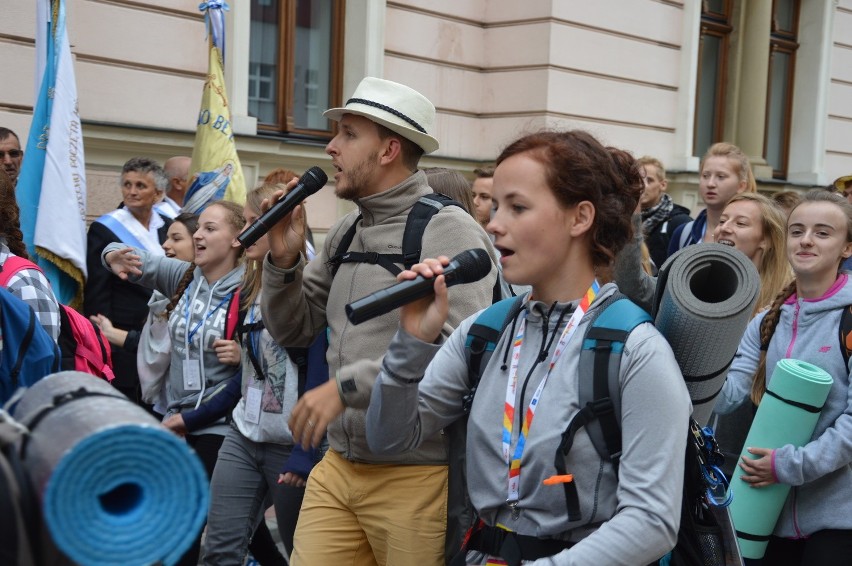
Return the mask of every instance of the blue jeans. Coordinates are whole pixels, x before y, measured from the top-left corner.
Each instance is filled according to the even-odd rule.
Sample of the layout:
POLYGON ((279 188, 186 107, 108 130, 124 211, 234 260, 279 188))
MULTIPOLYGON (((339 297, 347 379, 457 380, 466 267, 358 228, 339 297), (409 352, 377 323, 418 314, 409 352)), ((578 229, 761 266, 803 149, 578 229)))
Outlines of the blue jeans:
MULTIPOLYGON (((276 484, 278 477, 291 453, 292 447, 269 443, 254 443, 232 428, 227 433, 219 453, 210 486, 210 506, 208 512, 207 531, 203 552, 203 564, 208 565, 228 565, 241 564, 246 555, 249 542, 257 524, 263 519, 263 515, 271 500, 275 507, 280 530, 290 524, 295 525, 295 520, 288 517, 287 509, 292 508, 293 488, 276 484)), ((289 532, 290 546, 286 536, 282 536, 289 553, 292 547, 292 531, 289 532)))

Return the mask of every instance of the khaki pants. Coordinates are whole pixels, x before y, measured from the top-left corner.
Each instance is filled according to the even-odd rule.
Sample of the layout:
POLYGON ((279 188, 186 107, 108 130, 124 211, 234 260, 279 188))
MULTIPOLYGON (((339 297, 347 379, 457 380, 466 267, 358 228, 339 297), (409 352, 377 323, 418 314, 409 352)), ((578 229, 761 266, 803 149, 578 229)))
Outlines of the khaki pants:
POLYGON ((311 472, 295 534, 294 551, 290 561, 291 566, 323 566, 336 565, 371 566, 443 565, 444 561, 444 544, 446 524, 447 466, 352 463, 330 450, 311 472))

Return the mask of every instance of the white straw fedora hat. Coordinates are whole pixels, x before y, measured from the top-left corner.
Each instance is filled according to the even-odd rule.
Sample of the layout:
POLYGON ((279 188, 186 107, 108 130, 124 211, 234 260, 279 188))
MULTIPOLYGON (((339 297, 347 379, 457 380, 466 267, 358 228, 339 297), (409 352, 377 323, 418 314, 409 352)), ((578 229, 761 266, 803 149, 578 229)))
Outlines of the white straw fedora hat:
POLYGON ((407 86, 394 82, 373 77, 365 77, 359 84, 352 96, 343 108, 333 108, 324 112, 324 116, 332 120, 339 121, 344 114, 360 115, 386 127, 418 145, 428 154, 438 149, 440 143, 429 133, 433 130, 435 118, 435 107, 425 96, 407 86))

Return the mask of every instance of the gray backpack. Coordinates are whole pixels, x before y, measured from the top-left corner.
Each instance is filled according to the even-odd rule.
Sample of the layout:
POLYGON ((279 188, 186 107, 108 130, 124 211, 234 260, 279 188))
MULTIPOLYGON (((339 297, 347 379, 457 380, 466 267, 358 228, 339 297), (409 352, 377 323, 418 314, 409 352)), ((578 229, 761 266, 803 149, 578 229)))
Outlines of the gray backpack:
POLYGON ((9 421, 6 413, 0 410, 0 564, 12 566, 31 566, 37 563, 34 551, 37 547, 36 542, 39 535, 38 526, 38 505, 34 493, 17 452, 16 443, 23 433, 21 429, 9 421))

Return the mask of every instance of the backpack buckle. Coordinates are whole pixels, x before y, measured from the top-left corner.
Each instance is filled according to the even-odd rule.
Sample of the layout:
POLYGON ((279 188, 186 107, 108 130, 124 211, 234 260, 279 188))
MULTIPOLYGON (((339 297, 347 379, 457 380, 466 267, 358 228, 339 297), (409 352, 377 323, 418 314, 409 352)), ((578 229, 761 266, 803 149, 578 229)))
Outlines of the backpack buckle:
POLYGON ((465 414, 469 414, 471 410, 472 406, 473 398, 474 400, 476 390, 476 386, 471 388, 470 392, 462 397, 462 409, 465 414))
POLYGON ((374 265, 379 263, 379 253, 375 252, 364 252, 364 262, 369 263, 374 265))
POLYGON ((410 269, 410 267, 419 262, 420 256, 419 249, 417 252, 407 253, 402 253, 403 261, 404 265, 406 269, 410 269))
POLYGON ((609 396, 590 401, 587 405, 594 414, 599 418, 604 415, 610 414, 614 412, 614 406, 610 397, 609 396))

